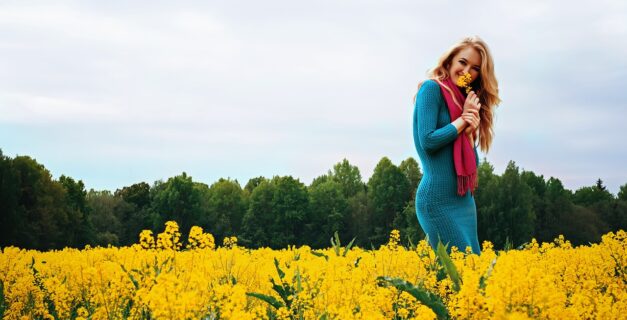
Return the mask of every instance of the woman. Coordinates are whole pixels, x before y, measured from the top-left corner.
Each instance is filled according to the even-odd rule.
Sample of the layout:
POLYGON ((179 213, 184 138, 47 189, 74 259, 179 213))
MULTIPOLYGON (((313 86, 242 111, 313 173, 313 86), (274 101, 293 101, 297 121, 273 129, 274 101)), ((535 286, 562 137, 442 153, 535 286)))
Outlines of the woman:
POLYGON ((440 59, 436 67, 428 72, 428 79, 420 84, 416 95, 413 124, 413 136, 418 155, 421 161, 424 174, 417 190, 415 201, 418 220, 426 234, 431 246, 436 250, 438 239, 447 246, 448 252, 453 245, 463 252, 469 246, 473 253, 480 254, 480 248, 477 235, 477 220, 476 207, 473 194, 477 184, 477 168, 478 162, 477 143, 485 153, 489 150, 493 136, 493 110, 500 102, 498 95, 498 85, 494 74, 492 57, 486 44, 479 37, 469 37, 450 48, 440 59), (464 80, 469 80, 469 93, 457 86, 464 80))

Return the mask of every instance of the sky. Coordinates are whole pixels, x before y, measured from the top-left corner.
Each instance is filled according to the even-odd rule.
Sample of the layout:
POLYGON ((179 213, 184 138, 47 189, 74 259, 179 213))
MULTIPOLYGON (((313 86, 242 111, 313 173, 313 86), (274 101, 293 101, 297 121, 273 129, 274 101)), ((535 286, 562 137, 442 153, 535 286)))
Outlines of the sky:
POLYGON ((409 157, 417 157, 412 135, 413 98, 418 84, 446 50, 465 36, 477 35, 487 42, 493 55, 502 103, 496 109, 494 142, 488 154, 481 153, 500 175, 511 159, 521 169, 560 179, 569 190, 592 185, 600 178, 614 195, 627 180, 627 122, 627 0, 571 1, 376 1, 362 0, 308 1, 18 1, 0 1, 0 148, 5 156, 29 155, 45 166, 56 179, 63 174, 83 181, 87 189, 114 190, 142 181, 150 183, 186 172, 196 181, 211 184, 221 178, 237 179, 242 185, 256 176, 290 175, 307 184, 345 158, 359 168, 365 182, 383 156, 397 164, 409 157))

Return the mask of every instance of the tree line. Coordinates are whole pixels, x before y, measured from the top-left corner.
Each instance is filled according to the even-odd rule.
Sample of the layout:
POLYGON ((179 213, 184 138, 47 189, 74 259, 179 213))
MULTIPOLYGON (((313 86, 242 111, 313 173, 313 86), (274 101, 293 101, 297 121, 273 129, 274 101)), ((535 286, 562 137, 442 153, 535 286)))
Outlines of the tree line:
MULTIPOLYGON (((86 190, 83 182, 64 175, 55 180, 44 166, 28 156, 7 157, 0 152, 0 247, 13 246, 42 250, 90 246, 126 246, 137 242, 139 233, 146 228, 160 233, 165 221, 176 220, 186 240, 190 227, 196 225, 213 234, 219 244, 224 237, 237 236, 239 244, 251 248, 268 247, 276 249, 294 245, 308 245, 314 248, 327 247, 335 230, 346 242, 356 236, 355 245, 365 248, 376 248, 386 242, 391 229, 401 230, 402 241, 415 243, 425 237, 415 214, 415 191, 422 177, 418 163, 412 156, 396 166, 385 156, 378 162, 371 177, 365 183, 358 168, 345 159, 307 185, 290 176, 258 177, 250 179, 243 187, 235 180, 222 178, 210 185, 196 181, 185 173, 149 184, 141 182, 112 191, 86 190)), ((520 170, 512 160, 501 175, 496 174, 492 165, 484 158, 478 168, 479 184, 476 195, 479 241, 490 240, 498 249, 508 245, 518 246, 535 238, 539 241, 551 241, 561 233, 575 245, 600 242, 601 234, 627 228, 627 183, 621 186, 616 196, 609 192, 600 178, 594 185, 582 187, 574 192, 564 188, 560 180, 553 177, 547 179, 530 171, 520 170)))

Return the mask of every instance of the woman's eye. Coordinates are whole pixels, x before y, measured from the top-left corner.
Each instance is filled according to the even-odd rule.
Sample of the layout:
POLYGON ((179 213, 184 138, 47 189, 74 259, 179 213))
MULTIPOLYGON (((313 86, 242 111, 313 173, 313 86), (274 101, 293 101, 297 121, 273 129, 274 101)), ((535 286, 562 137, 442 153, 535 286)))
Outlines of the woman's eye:
POLYGON ((462 60, 460 60, 460 62, 462 65, 466 65, 466 62, 462 60))
POLYGON ((480 70, 480 68, 476 67, 472 69, 476 70, 475 71, 479 72, 480 70))

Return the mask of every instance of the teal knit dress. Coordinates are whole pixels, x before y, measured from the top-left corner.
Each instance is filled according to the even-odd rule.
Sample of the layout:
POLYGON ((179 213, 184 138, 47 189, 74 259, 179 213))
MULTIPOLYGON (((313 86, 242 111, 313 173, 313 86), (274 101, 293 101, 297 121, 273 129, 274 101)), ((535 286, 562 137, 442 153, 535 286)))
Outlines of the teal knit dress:
MULTIPOLYGON (((437 248, 438 238, 444 244, 448 244, 448 252, 452 246, 456 246, 463 252, 467 246, 471 246, 473 253, 480 254, 480 249, 477 233, 477 214, 474 198, 468 190, 463 197, 457 194, 457 179, 453 159, 453 142, 458 136, 456 127, 451 123, 449 111, 439 86, 434 80, 427 80, 422 85, 416 97, 413 121, 413 134, 415 146, 422 165, 423 176, 417 189, 415 200, 416 211, 419 223, 427 235, 430 244, 433 248, 437 248)), ((475 146, 475 154, 478 164, 478 154, 475 146)))

